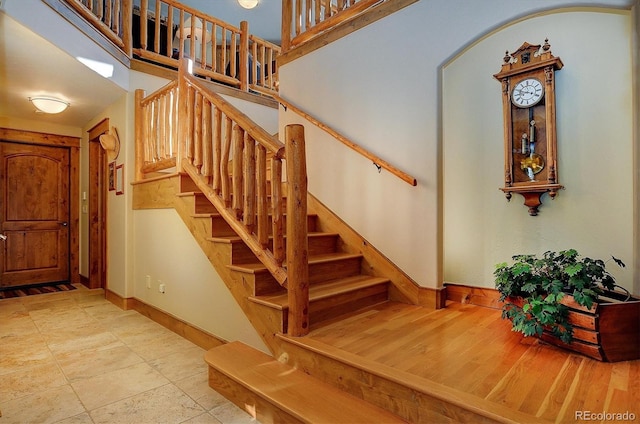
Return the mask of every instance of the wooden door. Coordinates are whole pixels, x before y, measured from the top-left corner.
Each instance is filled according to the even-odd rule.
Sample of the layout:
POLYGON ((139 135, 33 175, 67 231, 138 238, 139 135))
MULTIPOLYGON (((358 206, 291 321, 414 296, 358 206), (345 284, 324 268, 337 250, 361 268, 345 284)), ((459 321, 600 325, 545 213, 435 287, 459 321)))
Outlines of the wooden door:
POLYGON ((18 286, 38 283, 64 281, 69 281, 69 239, 70 153, 68 148, 54 147, 6 142, 0 142, 0 233, 2 237, 0 268, 0 287, 18 286))

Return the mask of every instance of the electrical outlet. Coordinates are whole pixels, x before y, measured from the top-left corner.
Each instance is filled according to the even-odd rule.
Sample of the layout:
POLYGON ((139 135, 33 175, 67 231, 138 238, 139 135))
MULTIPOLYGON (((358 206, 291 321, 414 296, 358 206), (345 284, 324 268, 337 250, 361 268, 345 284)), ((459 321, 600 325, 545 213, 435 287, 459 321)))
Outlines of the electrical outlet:
POLYGON ((165 293, 166 289, 166 285, 159 280, 158 281, 159 285, 158 287, 158 291, 161 293, 165 293))
POLYGON ((146 275, 145 280, 147 289, 151 289, 151 277, 150 275, 146 275))

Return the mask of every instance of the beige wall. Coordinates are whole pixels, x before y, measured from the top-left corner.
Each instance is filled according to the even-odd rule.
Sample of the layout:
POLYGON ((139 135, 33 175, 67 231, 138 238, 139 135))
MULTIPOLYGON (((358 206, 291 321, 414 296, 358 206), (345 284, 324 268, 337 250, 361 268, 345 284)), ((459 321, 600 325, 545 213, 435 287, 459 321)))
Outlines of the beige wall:
POLYGON ((620 285, 632 290, 634 253, 633 226, 634 208, 632 58, 631 54, 632 16, 630 12, 594 10, 572 10, 535 16, 500 29, 472 46, 449 63, 443 70, 444 269, 444 281, 479 286, 493 286, 494 265, 511 259, 514 254, 541 254, 548 250, 576 249, 585 256, 609 259, 613 254, 630 265, 624 270, 614 266, 609 267, 620 285), (530 217, 520 195, 515 194, 509 204, 498 187, 504 187, 503 129, 501 86, 491 75, 499 71, 505 48, 514 51, 524 42, 543 45, 545 37, 549 38, 553 53, 562 59, 565 67, 556 73, 558 160, 558 181, 566 187, 552 201, 546 194, 538 216, 530 217))

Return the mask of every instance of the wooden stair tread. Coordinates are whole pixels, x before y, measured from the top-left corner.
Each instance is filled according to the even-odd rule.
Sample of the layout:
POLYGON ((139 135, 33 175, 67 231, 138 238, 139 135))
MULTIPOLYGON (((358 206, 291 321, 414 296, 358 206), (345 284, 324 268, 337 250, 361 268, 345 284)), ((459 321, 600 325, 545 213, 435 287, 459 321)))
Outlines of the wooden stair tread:
MULTIPOLYGON (((387 278, 364 275, 357 275, 319 284, 313 284, 309 286, 309 301, 312 302, 324 299, 341 294, 350 292, 390 282, 387 278)), ((249 297, 250 300, 256 303, 271 307, 277 309, 287 309, 289 304, 287 292, 273 295, 255 296, 249 297)))
MULTIPOLYGON (((229 244, 244 243, 241 237, 237 236, 214 236, 206 239, 213 242, 225 244, 229 244)), ((338 233, 316 232, 309 232, 307 236, 311 238, 316 237, 336 237, 340 235, 338 233)), ((269 240, 273 238, 273 236, 269 236, 269 240)), ((286 233, 284 236, 286 240, 286 233)))
POLYGON ((338 389, 288 365, 279 362, 266 354, 239 342, 233 342, 211 349, 205 353, 205 360, 210 367, 243 386, 278 408, 303 422, 326 423, 396 423, 405 422, 395 415, 338 389))
POLYGON ((278 338, 285 342, 302 348, 307 351, 329 358, 341 364, 361 370, 365 375, 370 374, 385 380, 393 382, 404 388, 425 394, 434 399, 438 399, 478 414, 496 422, 505 423, 550 423, 546 420, 508 407, 472 394, 464 392, 459 390, 383 364, 327 344, 313 338, 313 332, 306 337, 293 337, 283 334, 275 334, 278 338))
MULTIPOLYGON (((361 258, 362 254, 340 253, 330 253, 326 254, 323 254, 310 257, 308 263, 311 265, 349 259, 357 258, 361 258)), ((250 263, 234 265, 228 265, 229 268, 236 271, 256 274, 254 273, 268 272, 267 268, 260 262, 250 263)))

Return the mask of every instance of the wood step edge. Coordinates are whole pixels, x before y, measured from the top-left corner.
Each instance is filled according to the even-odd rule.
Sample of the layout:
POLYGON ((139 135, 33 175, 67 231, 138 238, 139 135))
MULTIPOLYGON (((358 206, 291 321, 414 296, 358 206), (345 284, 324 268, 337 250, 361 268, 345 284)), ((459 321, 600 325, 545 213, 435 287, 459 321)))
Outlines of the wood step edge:
POLYGON ((426 395, 496 421, 496 422, 513 424, 520 423, 551 423, 541 418, 508 408, 500 404, 444 385, 357 355, 313 339, 313 334, 296 338, 280 333, 274 335, 285 342, 306 350, 368 373, 426 395))
MULTIPOLYGON (((330 298, 337 295, 342 295, 366 288, 390 283, 389 279, 383 277, 365 276, 354 276, 323 283, 312 284, 309 288, 309 299, 310 303, 330 298), (327 288, 330 284, 333 287, 327 288)), ((289 304, 287 292, 282 294, 257 296, 249 296, 249 300, 254 303, 263 305, 278 310, 284 310, 288 309, 289 304)))
MULTIPOLYGON (((243 242, 243 239, 239 236, 214 236, 210 237, 206 237, 208 241, 227 244, 234 244, 243 242)), ((309 232, 307 236, 311 238, 322 237, 338 237, 340 233, 330 232, 309 232)), ((269 236, 270 241, 274 236, 269 236)), ((287 237, 285 234, 284 236, 285 240, 287 237)))
MULTIPOLYGON (((336 261, 346 260, 363 257, 363 255, 358 253, 352 253, 339 252, 335 253, 332 253, 313 256, 309 258, 309 264, 314 265, 336 261)), ((255 273, 268 272, 266 267, 262 263, 256 262, 255 263, 235 264, 231 264, 227 266, 229 269, 240 272, 255 274, 255 273)))
POLYGON ((383 409, 343 391, 333 386, 279 361, 272 357, 240 342, 235 341, 209 350, 204 355, 206 363, 210 367, 259 396, 270 404, 303 422, 351 422, 400 423, 405 422, 397 416, 383 409))

